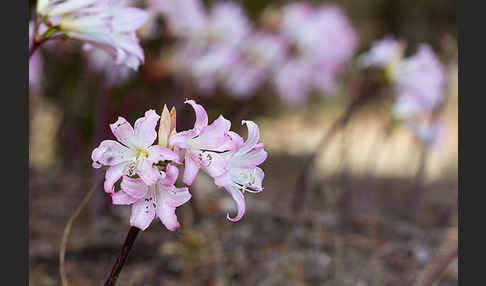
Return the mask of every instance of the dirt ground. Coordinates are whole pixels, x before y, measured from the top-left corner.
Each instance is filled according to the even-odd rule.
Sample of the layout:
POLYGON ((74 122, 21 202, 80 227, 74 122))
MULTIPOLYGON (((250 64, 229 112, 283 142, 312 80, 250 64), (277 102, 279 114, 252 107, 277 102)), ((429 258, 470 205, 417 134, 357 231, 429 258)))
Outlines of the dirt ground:
MULTIPOLYGON (((449 125, 453 129, 445 147, 431 156, 425 188, 425 196, 418 207, 416 217, 409 217, 405 200, 413 187, 416 162, 416 151, 404 146, 387 151, 373 173, 367 174, 367 168, 352 162, 356 156, 350 156, 349 164, 342 166, 332 162, 333 155, 322 155, 318 164, 310 191, 306 196, 302 210, 296 213, 290 207, 295 181, 306 157, 316 140, 312 141, 312 131, 296 127, 288 141, 300 136, 310 142, 300 144, 299 150, 280 148, 281 141, 272 139, 272 129, 278 130, 278 122, 260 118, 263 137, 270 156, 262 166, 266 173, 264 193, 247 195, 247 211, 243 219, 236 224, 225 220, 226 211, 233 212, 234 205, 228 194, 222 189, 217 189, 208 178, 201 174, 191 189, 196 206, 187 204, 176 210, 182 226, 175 232, 168 232, 159 221, 154 221, 148 229, 140 234, 119 279, 118 285, 357 285, 420 285, 442 265, 447 256, 457 248, 457 116, 457 106, 452 108, 449 125), (408 154, 409 163, 403 163, 407 156, 393 150, 408 154)), ((60 285, 58 256, 62 232, 69 217, 93 184, 94 173, 87 162, 80 162, 78 167, 66 169, 53 167, 49 172, 37 167, 31 167, 30 178, 29 220, 30 286, 60 285)), ((128 229, 129 207, 108 205, 101 214, 92 201, 75 222, 70 235, 66 258, 67 275, 71 286, 102 285, 117 256, 128 229)), ((437 285, 457 285, 457 258, 453 258, 441 274, 437 285)), ((364 140, 352 139, 358 149, 367 150, 364 140)), ((326 127, 316 125, 314 130, 321 130, 326 127)))

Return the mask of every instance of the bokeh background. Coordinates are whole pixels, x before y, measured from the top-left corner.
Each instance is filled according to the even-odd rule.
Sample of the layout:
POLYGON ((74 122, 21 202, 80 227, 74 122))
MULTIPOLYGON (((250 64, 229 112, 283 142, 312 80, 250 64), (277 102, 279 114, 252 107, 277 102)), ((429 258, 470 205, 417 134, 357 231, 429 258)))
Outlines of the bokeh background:
MULTIPOLYGON (((408 128, 395 123, 391 131, 387 127, 387 107, 379 101, 362 108, 317 156, 307 192, 298 210, 292 209, 296 182, 305 163, 331 125, 347 107, 346 92, 353 93, 351 80, 342 80, 344 94, 337 96, 312 95, 306 104, 292 107, 285 104, 274 91, 263 88, 247 99, 237 99, 221 89, 216 89, 209 95, 201 93, 189 82, 163 69, 164 54, 173 46, 175 39, 166 33, 164 19, 159 19, 156 36, 141 41, 147 61, 139 70, 121 83, 107 85, 107 73, 92 69, 78 41, 58 41, 40 48, 43 64, 40 84, 30 90, 29 230, 29 285, 60 285, 58 256, 62 233, 67 221, 102 171, 91 169, 90 153, 102 139, 113 138, 108 127, 120 115, 132 122, 150 108, 161 111, 164 104, 177 107, 177 130, 188 129, 194 120, 193 110, 182 102, 187 98, 193 98, 206 107, 211 122, 220 114, 233 121, 233 127, 245 137, 247 132, 237 124, 244 118, 259 123, 261 136, 269 155, 262 167, 265 172, 264 193, 246 195, 247 211, 242 221, 233 224, 225 219, 226 211, 233 211, 233 201, 223 189, 216 189, 210 178, 201 173, 191 189, 194 200, 176 210, 182 226, 175 232, 168 232, 158 220, 139 236, 119 280, 120 285, 425 285, 423 281, 438 269, 443 270, 435 285, 457 285, 457 258, 442 266, 449 253, 457 248, 458 137, 457 44, 457 1, 430 0, 426 1, 344 0, 340 1, 307 1, 315 4, 330 3, 339 5, 346 13, 359 38, 356 56, 369 49, 371 42, 386 35, 393 35, 408 42, 407 55, 411 54, 419 43, 430 43, 447 71, 445 90, 447 102, 442 112, 447 131, 442 143, 427 152, 427 164, 422 172, 423 147, 408 128), (422 188, 424 194, 413 208, 406 202, 416 188, 422 188)), ((101 285, 117 256, 129 226, 130 207, 112 206, 100 187, 75 223, 70 235, 66 257, 67 274, 72 285, 101 285)), ((291 1, 247 1, 238 1, 250 19, 257 23, 268 9, 277 9, 291 1)), ((203 1, 208 8, 216 1, 203 1)), ((29 1, 33 11, 36 1, 29 1)))

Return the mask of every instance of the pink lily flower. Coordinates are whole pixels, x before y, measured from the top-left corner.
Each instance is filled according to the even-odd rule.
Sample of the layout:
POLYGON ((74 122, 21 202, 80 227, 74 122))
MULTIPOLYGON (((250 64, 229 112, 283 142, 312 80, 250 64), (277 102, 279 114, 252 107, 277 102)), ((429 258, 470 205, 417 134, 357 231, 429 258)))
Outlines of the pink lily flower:
POLYGON ((156 216, 158 217, 168 230, 173 231, 180 226, 175 212, 176 208, 190 200, 191 196, 187 187, 182 188, 178 188, 174 186, 178 176, 178 168, 168 163, 166 173, 162 172, 163 178, 159 180, 155 184, 148 186, 144 181, 139 178, 135 179, 125 176, 122 181, 120 190, 111 194, 113 203, 119 205, 132 205, 132 211, 130 219, 130 224, 143 230, 148 227, 156 216))
POLYGON ((367 67, 374 66, 383 68, 387 68, 391 64, 395 62, 400 61, 403 56, 404 49, 405 47, 403 43, 397 40, 392 36, 388 36, 383 39, 373 42, 369 51, 361 55, 358 60, 360 65, 363 67, 367 67))
POLYGON ((128 7, 129 2, 125 0, 67 0, 63 1, 59 0, 42 0, 38 2, 37 11, 42 17, 55 20, 55 25, 58 29, 55 35, 65 35, 69 37, 81 40, 103 49, 116 58, 115 63, 120 64, 122 63, 132 69, 136 70, 140 64, 144 62, 144 54, 136 35, 136 30, 142 26, 148 19, 148 13, 141 9, 133 7, 128 7))
POLYGON ((161 172, 154 164, 160 161, 170 160, 177 163, 181 163, 178 155, 172 151, 168 149, 158 145, 151 146, 156 139, 157 135, 155 128, 160 117, 154 110, 148 110, 142 118, 137 119, 133 128, 125 118, 119 116, 117 121, 110 125, 112 132, 119 142, 112 140, 103 140, 98 147, 92 151, 93 168, 99 168, 103 165, 109 167, 105 175, 104 190, 108 193, 114 193, 114 185, 123 175, 128 176, 138 175, 144 183, 150 186, 157 182, 161 177, 161 172))
POLYGON ((434 107, 442 101, 444 97, 445 71, 439 60, 434 53, 430 46, 422 44, 414 55, 402 61, 399 65, 397 69, 395 80, 395 87, 397 100, 393 108, 394 114, 399 118, 406 119, 432 111, 434 107))
POLYGON ((228 170, 222 175, 215 178, 215 184, 219 187, 223 187, 228 191, 235 201, 237 206, 237 213, 233 219, 227 213, 227 219, 233 222, 240 220, 244 214, 245 210, 245 200, 243 194, 245 192, 257 193, 263 191, 262 183, 264 176, 263 170, 257 166, 265 161, 267 157, 267 152, 263 149, 264 145, 263 142, 258 143, 259 137, 259 127, 252 121, 242 121, 242 124, 246 124, 248 131, 248 139, 243 143, 243 138, 231 131, 230 135, 235 145, 235 150, 221 154, 228 163, 228 170))
POLYGON ((184 159, 185 167, 182 181, 186 184, 191 186, 200 168, 204 167, 209 174, 214 177, 222 175, 225 171, 226 162, 219 153, 233 149, 233 144, 231 138, 228 134, 231 124, 232 123, 220 115, 212 124, 208 125, 208 117, 204 108, 193 100, 187 100, 184 102, 191 105, 195 111, 196 117, 195 125, 193 129, 176 133, 169 138, 169 145, 177 147, 184 152, 184 159))

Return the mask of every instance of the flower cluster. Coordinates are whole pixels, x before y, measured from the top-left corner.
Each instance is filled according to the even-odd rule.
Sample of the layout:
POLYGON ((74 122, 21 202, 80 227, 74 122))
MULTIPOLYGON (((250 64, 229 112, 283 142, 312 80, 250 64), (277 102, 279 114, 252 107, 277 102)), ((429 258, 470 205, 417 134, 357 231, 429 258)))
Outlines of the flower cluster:
POLYGON ((176 116, 174 107, 170 113, 165 105, 161 117, 153 110, 147 111, 144 117, 137 119, 133 127, 122 117, 109 126, 118 142, 113 140, 102 141, 92 152, 93 168, 108 167, 105 175, 104 190, 111 195, 113 204, 132 205, 130 224, 144 230, 149 226, 156 215, 168 229, 173 231, 180 226, 175 213, 175 209, 190 200, 191 196, 187 186, 191 186, 199 171, 202 170, 213 178, 216 186, 225 188, 235 200, 237 207, 237 214, 232 219, 228 213, 227 218, 234 222, 241 219, 245 211, 244 192, 261 192, 264 173, 258 166, 266 159, 267 154, 259 140, 259 128, 253 121, 242 121, 248 127, 248 137, 246 141, 236 133, 230 130, 231 122, 221 116, 208 125, 208 117, 204 108, 193 100, 185 101, 192 106, 196 115, 194 129, 176 132, 176 116), (176 187, 175 184, 179 176, 179 167, 183 169, 182 182, 186 187, 176 187), (160 121, 157 144, 154 144, 157 138, 156 124, 160 121))
POLYGON ((336 79, 346 62, 350 60, 356 49, 357 37, 344 12, 336 6, 321 5, 316 7, 305 3, 288 4, 276 13, 273 27, 258 27, 249 20, 240 6, 233 2, 220 2, 213 5, 207 12, 200 0, 187 0, 173 1, 151 0, 149 7, 151 15, 162 14, 167 21, 169 29, 177 39, 171 63, 175 63, 175 70, 192 78, 201 91, 209 92, 217 86, 223 87, 236 98, 247 98, 266 83, 270 84, 288 104, 293 105, 305 102, 310 90, 317 89, 325 93, 331 91, 335 86, 336 79))
POLYGON ((46 25, 48 28, 46 32, 41 35, 37 35, 40 41, 59 36, 64 36, 81 40, 103 49, 114 57, 116 65, 122 63, 132 69, 136 70, 140 64, 144 62, 144 54, 137 37, 135 31, 143 25, 148 18, 148 13, 140 9, 128 6, 129 1, 125 0, 39 0, 37 3, 37 16, 39 20, 37 26, 46 25))
POLYGON ((434 111, 445 99, 444 89, 445 79, 445 70, 434 53, 431 47, 426 44, 421 44, 415 54, 407 58, 404 58, 404 43, 400 42, 389 35, 388 37, 373 43, 371 49, 360 57, 360 62, 363 67, 368 67, 372 66, 382 68, 385 72, 388 79, 393 84, 393 92, 396 99, 392 110, 394 115, 399 119, 405 121, 407 127, 409 127, 422 142, 429 146, 437 144, 444 136, 445 128, 443 122, 436 120, 431 116, 434 111))

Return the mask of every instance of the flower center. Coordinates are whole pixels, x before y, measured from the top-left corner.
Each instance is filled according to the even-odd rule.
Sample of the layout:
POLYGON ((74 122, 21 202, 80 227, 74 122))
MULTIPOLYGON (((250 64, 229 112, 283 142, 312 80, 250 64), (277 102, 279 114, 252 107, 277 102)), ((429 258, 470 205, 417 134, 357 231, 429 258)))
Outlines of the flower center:
POLYGON ((149 154, 148 151, 142 148, 138 148, 137 146, 136 153, 136 160, 140 160, 138 159, 142 156, 146 158, 148 158, 149 154))

